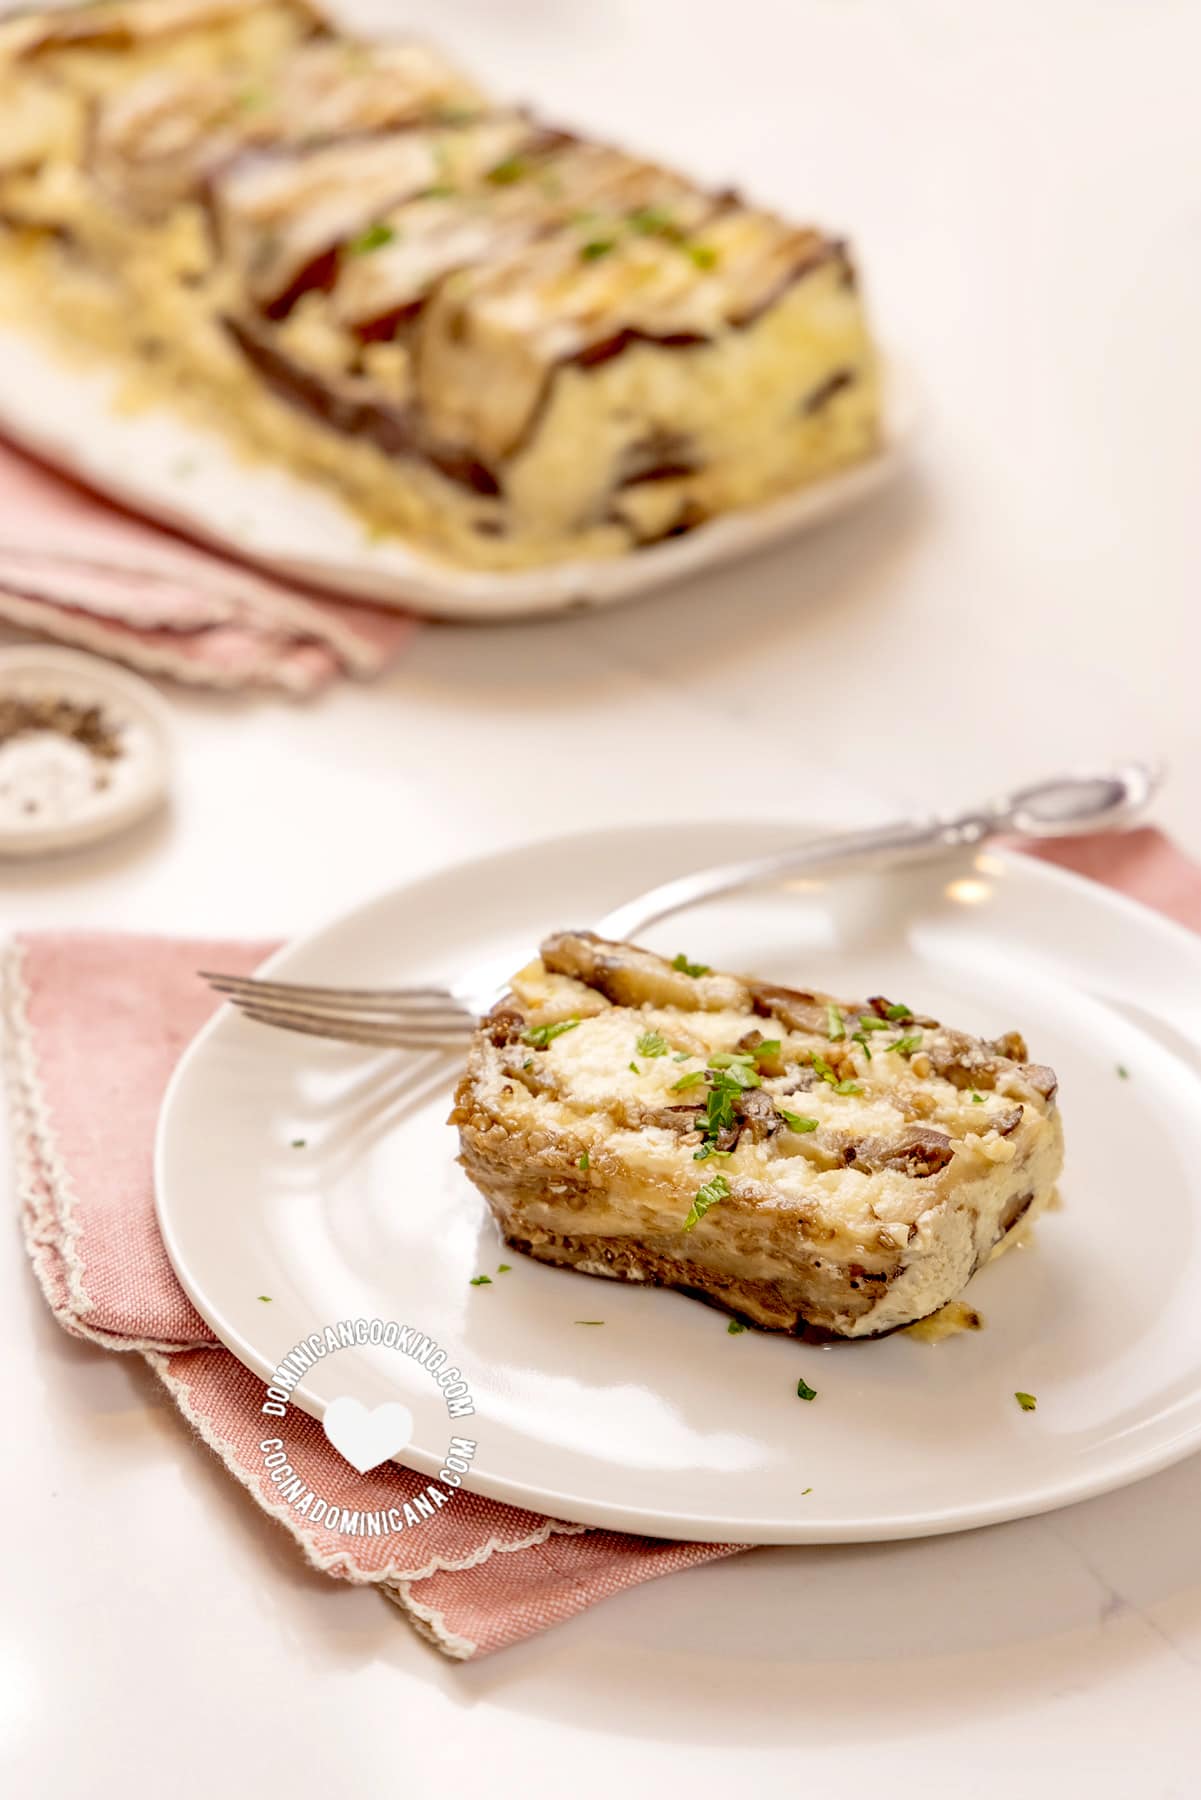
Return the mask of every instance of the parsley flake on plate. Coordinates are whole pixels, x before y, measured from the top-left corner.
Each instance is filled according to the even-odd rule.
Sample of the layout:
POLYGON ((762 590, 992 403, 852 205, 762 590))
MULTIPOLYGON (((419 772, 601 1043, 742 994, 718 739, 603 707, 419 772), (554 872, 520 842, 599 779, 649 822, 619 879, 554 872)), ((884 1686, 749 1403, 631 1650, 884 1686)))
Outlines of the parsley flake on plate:
POLYGON ((889 1052, 894 1052, 905 1057, 911 1056, 915 1050, 919 1048, 922 1042, 922 1035, 920 1031, 915 1033, 900 1037, 887 1047, 889 1052))
POLYGON ((497 1273, 511 1272, 512 1266, 506 1263, 503 1263, 497 1266, 497 1273))
POLYGON ((748 1329, 746 1325, 736 1318, 731 1318, 728 1323, 726 1332, 730 1335, 735 1335, 743 1333, 748 1329))
POLYGON ((470 1285, 475 1286, 491 1285, 491 1278, 485 1274, 480 1274, 470 1279, 470 1285))
POLYGON ((816 1398, 816 1390, 810 1387, 802 1377, 798 1380, 796 1392, 798 1397, 807 1401, 811 1401, 816 1398))
POLYGON ((303 1148, 307 1146, 307 1140, 303 1138, 296 1138, 291 1141, 291 1147, 295 1149, 303 1148))
POLYGON ((264 1294, 261 1294, 257 1297, 260 1302, 268 1303, 272 1303, 272 1297, 264 1294))
POLYGON ((1021 1409, 1025 1412, 1034 1412, 1037 1407, 1037 1399, 1034 1395, 1021 1391, 1016 1391, 1014 1396, 1021 1409))

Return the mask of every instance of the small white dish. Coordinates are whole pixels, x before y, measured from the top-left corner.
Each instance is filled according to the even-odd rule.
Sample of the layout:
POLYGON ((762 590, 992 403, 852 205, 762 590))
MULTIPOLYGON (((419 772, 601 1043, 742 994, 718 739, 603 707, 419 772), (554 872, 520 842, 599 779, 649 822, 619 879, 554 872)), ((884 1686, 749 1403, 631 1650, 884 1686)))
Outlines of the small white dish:
POLYGON ((437 617, 484 622, 535 616, 620 602, 775 543, 853 508, 896 477, 912 446, 920 412, 912 376, 890 364, 885 385, 885 446, 869 462, 758 508, 722 516, 688 534, 621 557, 565 563, 504 574, 456 569, 394 539, 372 541, 361 519, 320 484, 263 463, 243 461, 225 440, 162 408, 132 412, 117 407, 121 375, 100 366, 62 362, 38 339, 7 324, 0 328, 0 430, 45 460, 144 515, 290 580, 354 598, 437 617))
POLYGON ((15 701, 19 719, 28 712, 30 725, 0 741, 0 857, 29 857, 60 852, 103 839, 127 829, 162 802, 168 787, 170 760, 168 714, 156 692, 143 680, 88 654, 31 644, 0 650, 0 706, 15 701), (99 709, 102 749, 63 730, 44 728, 44 706, 59 700, 72 710, 99 709))
MULTIPOLYGON (((725 1315, 671 1291, 626 1286, 537 1265, 502 1246, 482 1200, 457 1165, 445 1080, 418 1098, 398 1098, 399 1059, 266 1030, 223 1008, 185 1055, 163 1105, 156 1156, 159 1224, 181 1282, 223 1343, 260 1376, 315 1328, 359 1316, 412 1324, 444 1346, 463 1369, 475 1400, 473 1486, 498 1498, 587 1523, 680 1538, 750 1542, 829 1542, 901 1538, 982 1525, 1060 1506, 1147 1475, 1201 1447, 1201 939, 1117 895, 1032 859, 989 851, 955 862, 816 881, 709 907, 646 934, 656 948, 843 992, 884 991, 976 1032, 1023 1028, 1036 1058, 1057 1068, 1068 1145, 1063 1208, 1041 1219, 1032 1243, 981 1271, 968 1290, 986 1328, 933 1345, 905 1336, 818 1348, 752 1331, 730 1336, 725 1315), (1037 1395, 1037 1412, 1020 1410, 1017 1390, 1037 1395), (797 1400, 799 1377, 818 1391, 813 1403, 797 1400)), ((797 841, 796 828, 743 823, 596 832, 483 859, 384 895, 271 959, 275 975, 299 980, 381 985, 444 976, 498 953, 523 961, 543 930, 596 918, 624 898, 713 858, 761 854, 797 841)), ((394 1351, 363 1346, 315 1364, 294 1399, 317 1417, 338 1394, 408 1405, 415 1424, 404 1462, 433 1473, 444 1449, 446 1415, 426 1376, 394 1351)))

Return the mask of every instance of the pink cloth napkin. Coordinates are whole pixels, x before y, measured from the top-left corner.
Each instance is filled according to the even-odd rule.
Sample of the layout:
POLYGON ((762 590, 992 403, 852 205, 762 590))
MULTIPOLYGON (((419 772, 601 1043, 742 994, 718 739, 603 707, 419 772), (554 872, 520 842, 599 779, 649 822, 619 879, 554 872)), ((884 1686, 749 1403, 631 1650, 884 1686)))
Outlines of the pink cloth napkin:
MULTIPOLYGON (((357 1539, 311 1526, 280 1502, 261 1455, 263 1385, 217 1343, 177 1283, 156 1228, 150 1154, 159 1100, 178 1055, 215 1007, 214 997, 194 975, 198 967, 253 969, 271 946, 94 935, 33 935, 11 944, 2 967, 6 1060, 18 1178, 28 1248, 48 1302, 65 1330, 105 1347, 144 1355, 195 1430, 257 1501, 292 1533, 311 1562, 335 1578, 376 1585, 452 1658, 471 1659, 530 1636, 627 1587, 736 1552, 741 1546, 666 1542, 573 1525, 463 1492, 413 1533, 357 1539)), ((1201 930, 1201 871, 1156 831, 1147 830, 1039 847, 1038 854, 1119 888, 1201 930)), ((292 1409, 270 1428, 313 1490, 353 1509, 404 1507, 428 1480, 388 1463, 364 1478, 353 1476, 313 1421, 292 1409)))
POLYGON ((366 678, 385 668, 414 630, 414 620, 395 611, 326 598, 273 580, 207 552, 101 500, 0 442, 0 622, 129 663, 149 673, 222 689, 261 685, 300 695, 311 693, 341 674, 366 678))

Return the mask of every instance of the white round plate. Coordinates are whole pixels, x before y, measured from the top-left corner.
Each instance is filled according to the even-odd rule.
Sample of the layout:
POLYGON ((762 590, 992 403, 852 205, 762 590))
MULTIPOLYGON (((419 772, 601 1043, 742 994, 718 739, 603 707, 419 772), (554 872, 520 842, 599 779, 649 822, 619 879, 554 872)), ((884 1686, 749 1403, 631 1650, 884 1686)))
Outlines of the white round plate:
POLYGON ((44 459, 136 511, 282 577, 354 598, 437 617, 485 622, 542 615, 621 602, 801 533, 861 503, 895 477, 911 449, 920 414, 914 383, 906 371, 890 366, 885 385, 884 447, 871 460, 760 507, 726 514, 688 533, 625 556, 563 563, 509 573, 458 569, 396 539, 372 540, 358 517, 328 488, 282 469, 241 459, 224 439, 162 408, 133 412, 119 408, 122 372, 61 361, 41 342, 13 326, 0 326, 0 429, 44 459))
MULTIPOLYGON (((404 1061, 263 1029, 223 1009, 187 1052, 164 1102, 157 1152, 158 1217, 173 1264, 199 1310, 234 1354, 263 1377, 302 1336, 344 1318, 396 1319, 432 1336, 462 1366, 475 1400, 473 1486, 489 1495, 586 1523, 708 1541, 813 1542, 889 1539, 976 1526, 1062 1505, 1149 1474, 1201 1445, 1201 940, 1093 884, 1017 855, 982 853, 969 860, 806 884, 705 908, 645 935, 658 948, 836 991, 884 991, 975 1032, 1023 1028, 1034 1056, 1059 1070, 1068 1152, 1062 1209, 1041 1220, 1033 1244, 984 1269, 969 1288, 986 1328, 932 1346, 907 1336, 817 1348, 760 1333, 728 1334, 726 1316, 687 1297, 542 1267, 504 1249, 481 1199, 457 1165, 446 1083, 406 1099, 404 1061), (1036 1394, 1037 1412, 1020 1410, 1015 1390, 1036 1394), (818 1391, 809 1404, 795 1396, 799 1376, 818 1391)), ((782 847, 796 830, 747 823, 612 831, 546 843, 468 864, 381 897, 273 958, 272 972, 292 979, 379 985, 447 975, 499 953, 520 964, 546 928, 579 925, 656 882, 708 862, 782 847)), ((369 1406, 399 1398, 416 1419, 405 1463, 433 1473, 446 1447, 447 1415, 428 1377, 392 1349, 364 1347, 317 1362, 294 1398, 312 1414, 348 1391, 369 1406)))
POLYGON ((81 707, 97 706, 118 737, 119 755, 111 759, 98 759, 81 746, 48 732, 29 733, 0 744, 0 857, 28 857, 56 853, 107 838, 126 829, 162 802, 169 782, 170 738, 167 708, 149 683, 94 656, 50 646, 28 645, 0 650, 0 699, 65 700, 81 707))

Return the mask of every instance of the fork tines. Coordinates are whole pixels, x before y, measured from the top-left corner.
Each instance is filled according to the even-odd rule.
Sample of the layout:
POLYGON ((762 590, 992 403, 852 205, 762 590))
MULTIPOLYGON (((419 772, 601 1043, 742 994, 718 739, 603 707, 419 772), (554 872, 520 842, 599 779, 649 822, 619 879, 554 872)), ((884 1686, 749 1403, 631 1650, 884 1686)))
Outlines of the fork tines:
POLYGON ((359 989, 289 983, 204 971, 201 977, 255 1022, 305 1034, 367 1045, 420 1048, 451 1047, 465 1042, 476 1025, 474 1016, 445 988, 359 989))

